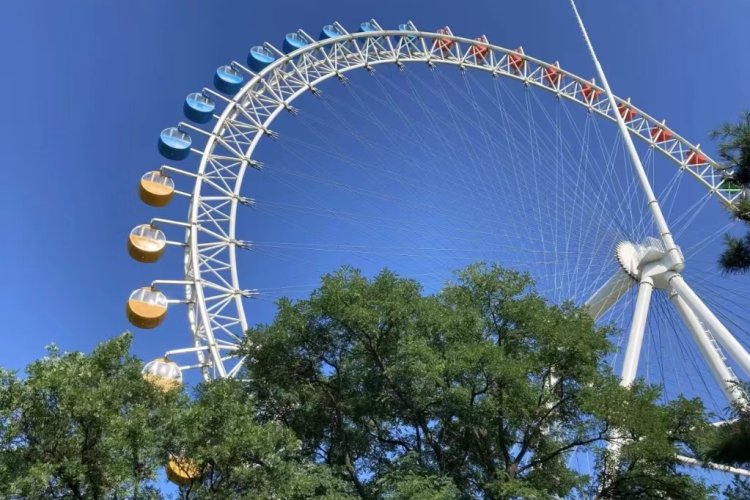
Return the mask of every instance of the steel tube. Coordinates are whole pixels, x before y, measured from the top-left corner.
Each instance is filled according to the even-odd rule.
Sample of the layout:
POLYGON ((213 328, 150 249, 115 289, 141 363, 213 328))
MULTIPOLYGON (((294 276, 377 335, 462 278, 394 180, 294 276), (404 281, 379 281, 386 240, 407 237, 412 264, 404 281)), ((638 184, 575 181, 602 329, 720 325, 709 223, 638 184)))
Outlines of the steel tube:
POLYGON ((670 295, 670 300, 677 310, 682 318, 686 326, 693 336, 709 366, 714 377, 728 399, 734 402, 745 402, 745 398, 742 392, 737 385, 737 379, 733 372, 728 367, 711 341, 708 334, 695 313, 678 293, 674 293, 670 295))
POLYGON ((628 339, 628 343, 621 373, 621 385, 626 387, 631 385, 635 378, 641 351, 650 301, 653 290, 653 281, 647 277, 642 279, 639 285, 638 294, 628 339))
POLYGON ((679 274, 673 272, 668 279, 670 284, 673 288, 685 301, 705 324, 713 334, 718 342, 726 349, 731 356, 740 366, 746 374, 750 375, 750 355, 734 336, 729 331, 705 304, 679 274))

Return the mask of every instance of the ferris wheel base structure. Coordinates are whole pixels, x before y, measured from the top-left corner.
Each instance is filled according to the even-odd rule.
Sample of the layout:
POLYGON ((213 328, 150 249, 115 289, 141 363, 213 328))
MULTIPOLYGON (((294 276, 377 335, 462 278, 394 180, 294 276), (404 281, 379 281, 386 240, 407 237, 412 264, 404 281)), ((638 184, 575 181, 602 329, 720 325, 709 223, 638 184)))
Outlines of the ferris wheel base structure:
MULTIPOLYGON (((612 94, 597 60, 602 86, 564 70, 558 63, 548 63, 529 56, 521 48, 509 49, 491 44, 486 37, 468 38, 455 36, 447 26, 434 32, 419 31, 410 21, 393 30, 385 30, 373 20, 361 24, 357 32, 351 33, 338 23, 325 26, 317 40, 301 30, 286 35, 281 51, 267 42, 250 50, 246 64, 235 62, 219 67, 214 76, 214 88, 188 94, 183 108, 187 121, 162 131, 157 148, 170 161, 179 162, 193 155, 201 158, 197 172, 169 165, 144 174, 139 188, 143 202, 158 208, 180 198, 189 201, 187 220, 155 218, 133 230, 129 245, 131 255, 143 262, 155 262, 169 246, 184 250, 184 272, 182 280, 157 280, 133 293, 128 304, 128 315, 137 326, 150 327, 160 324, 168 307, 183 305, 187 308, 192 338, 190 346, 169 350, 148 375, 169 374, 175 381, 180 370, 199 368, 205 380, 239 376, 246 361, 236 355, 242 336, 249 327, 242 301, 259 293, 240 286, 236 251, 252 248, 252 242, 238 239, 235 230, 238 206, 252 206, 254 201, 240 194, 246 171, 263 167, 253 155, 258 144, 263 139, 278 137, 271 124, 284 111, 296 114, 293 101, 308 91, 319 96, 319 84, 334 77, 345 82, 347 72, 359 69, 372 71, 380 64, 394 64, 400 68, 407 64, 448 65, 464 70, 477 70, 543 90, 617 124, 629 139, 631 135, 665 156, 704 187, 724 205, 730 206, 744 195, 743 189, 700 149, 633 104, 612 94), (170 228, 184 233, 184 241, 168 240, 164 231, 170 228), (176 177, 192 183, 192 190, 178 191, 175 186, 176 177), (161 288, 173 288, 184 297, 169 300, 161 288), (197 362, 177 364, 172 359, 187 355, 197 357, 197 362), (205 140, 203 150, 195 147, 193 136, 205 140), (209 130, 197 126, 214 123, 209 130)), ((613 251, 620 269, 584 305, 593 318, 600 318, 636 285, 638 289, 622 374, 622 383, 627 386, 635 380, 653 289, 665 290, 729 401, 744 405, 745 397, 738 385, 738 378, 726 362, 722 349, 750 376, 750 355, 682 277, 684 257, 659 219, 658 203, 651 192, 646 209, 655 214, 661 237, 620 243, 613 251)))
POLYGON ((730 402, 744 405, 746 397, 740 387, 738 377, 727 363, 721 347, 728 352, 746 374, 750 376, 750 355, 686 282, 679 272, 674 270, 684 268, 684 260, 678 246, 677 259, 666 251, 663 242, 655 238, 648 238, 640 244, 625 241, 617 245, 614 253, 619 266, 618 272, 611 278, 583 305, 595 320, 602 316, 613 306, 634 286, 639 287, 621 374, 621 383, 626 386, 632 384, 635 379, 643 341, 650 300, 654 289, 665 291, 710 368, 713 376, 730 402))

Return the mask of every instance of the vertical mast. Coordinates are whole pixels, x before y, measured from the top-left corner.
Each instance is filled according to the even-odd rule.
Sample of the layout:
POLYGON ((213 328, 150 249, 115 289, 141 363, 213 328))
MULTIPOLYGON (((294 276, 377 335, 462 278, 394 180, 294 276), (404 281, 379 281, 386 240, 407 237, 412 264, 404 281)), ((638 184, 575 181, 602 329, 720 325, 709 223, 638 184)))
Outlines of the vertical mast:
POLYGON ((673 263, 672 271, 680 272, 684 266, 684 260, 681 253, 675 243, 649 181, 646 173, 624 120, 617 108, 617 104, 610 88, 602 67, 599 62, 594 49, 579 13, 574 0, 569 0, 588 48, 600 80, 607 96, 611 109, 614 114, 620 132, 627 148, 633 166, 642 188, 646 196, 648 206, 650 209, 666 251, 673 263))

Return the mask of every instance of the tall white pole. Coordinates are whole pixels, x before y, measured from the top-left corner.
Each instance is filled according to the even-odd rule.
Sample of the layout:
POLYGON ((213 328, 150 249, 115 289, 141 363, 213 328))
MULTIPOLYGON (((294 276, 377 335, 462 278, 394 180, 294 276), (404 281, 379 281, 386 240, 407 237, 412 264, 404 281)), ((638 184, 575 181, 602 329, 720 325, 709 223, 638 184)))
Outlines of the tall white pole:
POLYGON ((675 265, 672 270, 679 272, 684 266, 684 261, 681 253, 677 247, 658 203, 643 166, 623 118, 617 108, 617 104, 610 88, 602 67, 599 62, 582 20, 578 11, 574 0, 569 0, 587 45, 598 75, 606 94, 620 132, 626 145, 631 161, 642 188, 646 196, 648 206, 653 216, 662 241, 668 254, 675 265))
POLYGON ((627 347, 622 369, 621 380, 621 385, 627 387, 631 385, 635 379, 642 346, 648 312, 654 284, 650 278, 645 277, 640 281, 633 317, 629 334, 627 347))
POLYGON ((713 334, 717 340, 729 353, 732 357, 741 367, 746 374, 750 375, 750 355, 734 336, 729 331, 705 304, 679 274, 673 272, 668 279, 670 284, 673 288, 697 314, 713 334))
POLYGON ((680 314, 686 326, 691 332, 700 349, 703 356, 707 361, 714 377, 729 401, 736 403, 745 404, 745 398, 737 383, 738 381, 736 377, 723 360, 704 327, 695 313, 677 292, 670 294, 670 300, 680 314))

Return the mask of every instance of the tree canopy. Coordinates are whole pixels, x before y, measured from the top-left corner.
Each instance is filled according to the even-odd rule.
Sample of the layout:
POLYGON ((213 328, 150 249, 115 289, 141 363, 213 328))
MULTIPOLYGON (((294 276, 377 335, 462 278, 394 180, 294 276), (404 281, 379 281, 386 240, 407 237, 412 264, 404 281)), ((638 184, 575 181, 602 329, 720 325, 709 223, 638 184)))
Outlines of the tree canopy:
POLYGON ((370 280, 357 270, 345 268, 323 277, 320 287, 305 301, 280 300, 274 322, 249 330, 243 346, 248 368, 242 379, 199 384, 189 396, 182 389, 164 392, 141 377, 139 361, 128 353, 131 339, 127 334, 102 344, 89 355, 51 351, 48 356, 30 365, 24 378, 4 371, 0 380, 0 496, 7 498, 161 498, 161 469, 170 458, 191 471, 179 493, 181 498, 469 499, 589 497, 612 498, 704 498, 713 490, 679 469, 675 453, 699 453, 710 431, 700 401, 681 399, 661 405, 659 389, 641 382, 623 388, 607 366, 612 328, 596 326, 585 312, 569 304, 549 304, 537 293, 529 276, 498 267, 479 264, 466 268, 439 292, 425 295, 417 282, 385 270, 370 280), (596 468, 590 477, 571 466, 571 453, 590 453, 596 468), (608 447, 616 439, 621 444, 616 461, 608 447))
MULTIPOLYGON (((711 137, 719 140, 718 151, 727 180, 734 182, 746 190, 750 187, 750 111, 744 111, 737 123, 725 123, 712 132, 711 137)), ((726 272, 744 272, 750 269, 750 231, 740 238, 729 235, 726 236, 725 249, 719 260, 720 265, 726 272)), ((750 200, 744 193, 731 209, 733 216, 745 222, 750 224, 750 200)))
POLYGON ((117 498, 132 497, 147 498, 156 493, 149 480, 162 463, 158 456, 159 434, 167 420, 169 408, 177 403, 178 395, 161 393, 143 380, 140 374, 142 363, 128 354, 131 340, 130 335, 124 335, 99 345, 89 357, 79 353, 60 354, 55 348, 50 349, 48 356, 31 364, 24 379, 4 370, 0 375, 0 494, 5 498, 117 498))
POLYGON ((549 305, 535 292, 530 277, 494 266, 474 265, 457 274, 459 278, 435 295, 424 296, 417 282, 384 271, 371 281, 355 270, 345 269, 323 278, 322 286, 306 301, 282 300, 274 323, 249 332, 246 353, 251 356, 252 390, 257 398, 261 419, 282 422, 300 438, 304 454, 316 463, 325 463, 353 485, 361 498, 403 498, 400 488, 412 491, 418 484, 429 484, 445 498, 544 498, 574 494, 641 497, 657 495, 697 498, 707 494, 703 484, 678 473, 675 455, 678 447, 697 447, 695 439, 706 426, 700 401, 681 399, 667 405, 658 405, 659 389, 639 383, 623 389, 604 361, 611 348, 608 338, 611 329, 596 327, 588 315, 570 304, 549 305), (599 460, 599 476, 585 477, 568 466, 569 451, 584 448, 594 451, 599 460), (618 466, 613 466, 605 447, 614 428, 625 437, 618 466))

